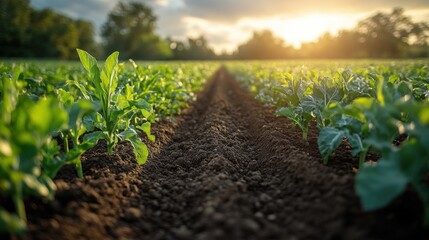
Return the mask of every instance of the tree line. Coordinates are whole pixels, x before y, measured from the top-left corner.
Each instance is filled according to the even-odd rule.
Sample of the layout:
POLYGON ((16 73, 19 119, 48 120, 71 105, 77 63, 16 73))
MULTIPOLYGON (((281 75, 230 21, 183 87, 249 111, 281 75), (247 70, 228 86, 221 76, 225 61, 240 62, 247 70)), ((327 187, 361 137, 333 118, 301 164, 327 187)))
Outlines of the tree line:
POLYGON ((41 58, 39 57, 70 59, 76 57, 76 47, 87 49, 93 52, 98 52, 98 47, 95 41, 95 30, 92 23, 84 20, 76 20, 48 9, 38 10, 31 8, 29 0, 0 0, 0 57, 20 57, 41 58))
POLYGON ((77 56, 74 50, 78 47, 91 52, 100 57, 115 51, 120 51, 123 59, 155 60, 182 59, 198 60, 203 59, 276 59, 299 58, 382 58, 415 57, 429 57, 429 22, 413 22, 410 17, 406 16, 402 8, 395 8, 390 12, 379 12, 359 22, 355 28, 348 30, 341 30, 335 35, 326 33, 313 42, 303 43, 299 49, 295 49, 276 36, 269 30, 258 31, 246 42, 238 46, 235 52, 231 54, 216 55, 205 37, 189 38, 185 41, 179 41, 171 38, 163 39, 155 33, 157 18, 150 7, 142 3, 132 2, 119 2, 109 14, 101 29, 102 42, 98 43, 95 39, 96 35, 94 25, 90 22, 79 19, 73 19, 49 9, 38 10, 31 8, 29 0, 1 0, 0 5, 0 57, 19 57, 75 59, 77 56))
POLYGON ((406 16, 402 8, 394 8, 390 13, 378 12, 371 16, 359 22, 356 27, 350 30, 341 30, 335 35, 329 33, 325 33, 313 42, 303 43, 299 49, 295 49, 284 43, 284 41, 276 37, 271 31, 267 30, 255 32, 249 41, 238 47, 237 51, 233 54, 234 58, 243 59, 273 59, 296 58, 406 58, 429 57, 429 22, 413 22, 410 17, 406 16))

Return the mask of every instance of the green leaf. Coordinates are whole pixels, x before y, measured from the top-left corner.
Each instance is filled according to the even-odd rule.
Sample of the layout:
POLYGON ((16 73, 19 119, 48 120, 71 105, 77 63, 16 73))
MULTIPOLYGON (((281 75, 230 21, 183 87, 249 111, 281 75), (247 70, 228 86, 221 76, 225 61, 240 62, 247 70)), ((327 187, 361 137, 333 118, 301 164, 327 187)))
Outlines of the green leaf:
POLYGON ((341 145, 343 138, 349 136, 349 134, 348 130, 343 130, 331 127, 325 127, 320 130, 317 142, 318 143, 318 147, 321 154, 324 159, 324 163, 326 164, 327 163, 327 159, 332 152, 333 152, 341 145))
POLYGON ((125 130, 118 134, 118 135, 121 139, 122 140, 127 140, 131 138, 136 137, 138 135, 136 131, 132 128, 129 128, 125 130))
POLYGON ((53 194, 53 192, 51 188, 52 185, 51 184, 47 185, 40 181, 39 180, 35 175, 27 174, 26 173, 23 177, 23 181, 26 187, 31 190, 31 193, 37 196, 44 197, 48 198, 49 197, 53 194))
POLYGON ((115 51, 117 52, 114 52, 106 59, 105 64, 105 68, 107 76, 110 76, 115 73, 113 72, 116 71, 116 66, 117 68, 118 62, 119 52, 115 51))
POLYGON ((78 126, 79 122, 83 121, 82 120, 83 115, 85 115, 93 111, 95 111, 95 107, 90 101, 82 99, 81 99, 70 106, 72 107, 70 108, 68 113, 69 119, 68 124, 70 129, 76 129, 78 126))
POLYGON ((142 165, 143 164, 145 163, 147 159, 149 154, 147 146, 135 136, 136 137, 134 137, 127 139, 133 146, 134 150, 135 151, 133 151, 136 157, 138 164, 142 165))
POLYGON ((275 113, 276 116, 284 116, 291 120, 300 127, 303 133, 303 139, 307 141, 307 138, 308 126, 312 118, 312 116, 308 113, 303 111, 302 107, 294 107, 290 108, 286 107, 279 108, 275 113))
POLYGON ((34 105, 29 109, 28 108, 28 112, 30 119, 31 127, 36 131, 42 135, 46 135, 54 131, 60 130, 63 126, 67 123, 68 115, 66 111, 60 107, 57 100, 53 98, 47 98, 40 101, 34 105))
POLYGON ((22 234, 26 231, 26 224, 24 220, 20 219, 17 215, 13 214, 11 214, 0 207, 0 232, 6 232, 22 234))
POLYGON ((364 167, 360 169, 356 177, 355 186, 356 192, 362 203, 364 210, 373 210, 381 208, 387 205, 404 191, 409 180, 403 173, 400 168, 400 162, 395 160, 390 159, 388 160, 383 158, 378 161, 376 165, 364 165, 364 167))
POLYGON ((358 134, 354 133, 355 134, 348 135, 347 137, 350 144, 352 148, 352 156, 357 156, 363 149, 364 151, 364 146, 361 138, 358 134))
POLYGON ((130 128, 126 130, 117 135, 123 140, 129 141, 131 143, 133 147, 133 151, 136 157, 137 162, 141 165, 145 163, 149 154, 147 147, 142 141, 138 139, 138 135, 137 133, 134 129, 130 128))
POLYGON ((76 49, 77 51, 81 62, 84 67, 88 72, 92 73, 94 67, 97 67, 97 60, 87 52, 83 50, 79 49, 76 49))
POLYGON ((104 132, 100 131, 94 131, 96 132, 89 133, 84 136, 81 144, 81 148, 82 148, 85 150, 87 150, 91 148, 97 144, 100 139, 104 139, 107 140, 108 138, 108 137, 104 132))
POLYGON ((71 106, 74 102, 75 101, 74 97, 70 92, 60 88, 60 89, 57 90, 57 94, 60 100, 64 105, 67 108, 71 106))
POLYGON ((107 101, 111 101, 113 96, 112 96, 117 86, 117 74, 118 58, 119 54, 118 52, 114 52, 106 59, 105 64, 105 68, 101 73, 101 85, 103 89, 107 95, 105 95, 107 101))
POLYGON ((140 126, 136 127, 141 130, 145 133, 146 133, 147 136, 150 141, 154 142, 155 140, 155 136, 151 134, 151 124, 150 122, 146 122, 140 126))

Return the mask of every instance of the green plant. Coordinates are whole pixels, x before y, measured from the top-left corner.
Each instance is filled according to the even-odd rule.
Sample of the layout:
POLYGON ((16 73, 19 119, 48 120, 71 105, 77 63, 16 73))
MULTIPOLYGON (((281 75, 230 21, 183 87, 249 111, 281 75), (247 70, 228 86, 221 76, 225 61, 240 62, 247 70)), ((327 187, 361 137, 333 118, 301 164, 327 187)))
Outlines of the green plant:
POLYGON ((54 184, 42 165, 42 162, 49 161, 57 157, 55 153, 47 151, 53 146, 55 149, 56 144, 51 138, 51 133, 59 130, 66 126, 67 118, 67 114, 54 98, 47 98, 41 99, 35 103, 26 95, 18 95, 17 82, 21 73, 19 68, 15 68, 13 77, 2 75, 2 98, 0 104, 1 109, 0 130, 0 188, 1 192, 12 199, 18 218, 2 209, 0 209, 0 229, 4 229, 10 226, 12 231, 22 233, 25 229, 26 215, 24 203, 24 196, 29 195, 48 198, 52 198, 55 188, 54 184))
MULTIPOLYGON (((81 155, 88 150, 93 147, 98 143, 98 140, 102 138, 102 132, 98 131, 90 133, 87 132, 87 128, 92 129, 92 121, 84 122, 85 118, 83 117, 96 113, 96 106, 88 100, 82 99, 75 101, 73 96, 68 92, 59 88, 58 93, 60 100, 67 111, 68 115, 68 128, 60 132, 61 137, 64 145, 64 151, 63 158, 66 163, 75 165, 78 177, 83 178, 83 173, 81 161, 81 155), (71 140, 71 147, 69 141, 69 140, 71 140)), ((53 164, 44 164, 45 167, 51 169, 52 175, 49 177, 53 178, 62 166, 61 161, 53 164)))
POLYGON ((96 127, 100 129, 100 137, 107 141, 108 152, 112 153, 114 146, 118 143, 119 139, 128 141, 132 144, 138 164, 144 164, 148 156, 147 146, 139 139, 137 129, 143 129, 147 130, 148 125, 134 126, 130 123, 131 117, 138 110, 134 106, 133 99, 120 97, 121 95, 118 88, 118 60, 119 52, 112 53, 105 61, 104 67, 101 71, 98 67, 96 59, 83 50, 77 49, 78 54, 82 64, 89 74, 89 83, 94 91, 89 92, 83 87, 79 88, 84 91, 83 95, 86 96, 96 104, 100 105, 100 109, 94 121, 100 123, 96 127))
MULTIPOLYGON (((425 207, 424 221, 426 225, 429 225, 429 189, 427 186, 426 177, 429 172, 429 102, 416 103, 406 96, 387 108, 394 108, 407 115, 408 122, 399 121, 398 117, 391 114, 391 119, 397 119, 395 132, 407 134, 407 140, 397 147, 385 140, 373 145, 375 149, 381 152, 382 158, 375 164, 364 165, 356 176, 355 189, 360 198, 364 209, 369 210, 377 209, 385 206, 402 193, 408 184, 412 185, 419 195, 425 207)), ((367 139, 372 142, 379 141, 380 135, 374 134, 367 139)), ((386 109, 380 109, 380 111, 386 111, 386 109)))

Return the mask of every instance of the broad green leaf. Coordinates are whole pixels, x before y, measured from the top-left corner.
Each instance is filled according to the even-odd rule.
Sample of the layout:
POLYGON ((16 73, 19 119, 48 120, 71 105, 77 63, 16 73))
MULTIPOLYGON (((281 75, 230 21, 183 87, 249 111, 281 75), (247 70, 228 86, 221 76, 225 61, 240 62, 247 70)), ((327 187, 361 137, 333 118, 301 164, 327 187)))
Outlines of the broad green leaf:
POLYGON ((105 64, 105 68, 101 73, 101 85, 104 91, 105 91, 104 96, 106 101, 110 102, 112 101, 113 93, 117 87, 117 76, 118 58, 119 54, 118 52, 114 52, 106 59, 105 64))
POLYGON ((117 52, 114 52, 106 59, 105 64, 105 68, 107 76, 111 76, 116 70, 118 63, 119 52, 115 51, 117 52))
POLYGON ((121 139, 122 140, 128 140, 128 139, 136 137, 138 135, 136 131, 137 130, 131 129, 133 128, 129 128, 125 130, 118 134, 118 135, 121 139))
POLYGON ((79 122, 83 121, 82 120, 83 115, 87 114, 93 111, 95 111, 95 106, 89 101, 82 99, 71 105, 71 107, 68 113, 68 124, 70 129, 76 129, 78 126, 79 122))
POLYGON ((81 144, 81 149, 82 147, 85 151, 91 148, 97 144, 100 139, 104 139, 107 140, 108 138, 108 137, 104 132, 100 131, 97 131, 89 133, 85 135, 84 134, 83 140, 81 144))
POLYGON ((283 116, 288 118, 295 115, 294 114, 294 113, 292 109, 291 108, 283 107, 279 109, 275 112, 276 117, 277 116, 283 116))
POLYGON ((365 210, 373 210, 381 208, 388 204, 405 190, 405 188, 409 180, 403 173, 400 168, 400 162, 394 159, 385 159, 384 157, 378 161, 376 165, 366 165, 361 169, 359 171, 356 177, 355 184, 356 193, 360 198, 362 205, 365 210))
MULTIPOLYGON (((95 95, 98 99, 102 101, 103 99, 103 90, 101 84, 100 75, 100 71, 98 67, 96 59, 90 55, 90 54, 85 51, 78 49, 77 50, 78 54, 82 64, 86 70, 90 73, 92 79, 90 79, 90 83, 93 84, 94 87, 96 91, 95 90, 95 95)), ((82 88, 80 88, 85 97, 85 95, 86 89, 82 88)), ((82 87, 78 85, 77 85, 75 86, 82 87)))
POLYGON ((131 143, 133 147, 133 151, 136 157, 137 162, 141 165, 145 163, 149 154, 147 147, 142 141, 138 139, 138 135, 136 131, 134 129, 130 128, 126 130, 119 134, 119 137, 123 140, 129 141, 131 143))
POLYGON ((155 136, 151 134, 151 124, 150 122, 146 122, 140 126, 136 127, 139 129, 143 131, 147 136, 150 141, 154 142, 155 140, 155 136))
POLYGON ((352 156, 357 156, 364 148, 364 146, 361 138, 358 134, 354 133, 355 134, 348 135, 347 137, 350 144, 352 148, 352 156))
POLYGON ((52 98, 48 98, 40 101, 29 109, 28 108, 28 112, 30 119, 31 123, 31 127, 36 131, 43 135, 49 134, 50 132, 58 130, 64 126, 67 122, 68 117, 66 111, 60 107, 57 101, 52 98))
POLYGON ((340 145, 342 142, 343 138, 348 136, 349 134, 348 130, 343 130, 331 127, 325 127, 320 130, 318 139, 317 141, 319 150, 323 158, 325 163, 327 162, 327 159, 331 153, 335 151, 340 145))
POLYGON ((145 163, 149 155, 148 149, 146 145, 135 136, 128 139, 127 139, 132 145, 134 149, 133 151, 136 157, 137 162, 141 165, 145 163))
POLYGON ((87 52, 83 50, 79 49, 76 49, 78 53, 80 60, 82 64, 87 71, 91 73, 93 71, 94 67, 97 67, 97 60, 87 52))

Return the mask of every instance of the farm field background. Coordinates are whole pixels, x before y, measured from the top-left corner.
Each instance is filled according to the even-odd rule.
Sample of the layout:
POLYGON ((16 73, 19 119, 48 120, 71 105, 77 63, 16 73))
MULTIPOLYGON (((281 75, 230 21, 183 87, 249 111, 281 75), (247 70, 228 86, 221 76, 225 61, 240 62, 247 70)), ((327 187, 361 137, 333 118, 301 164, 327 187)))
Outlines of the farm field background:
POLYGON ((185 62, 115 62, 93 62, 90 56, 81 51, 82 63, 22 62, 5 61, 1 66, 2 144, 1 182, 6 194, 1 200, 2 228, 9 231, 25 232, 33 238, 44 239, 58 236, 69 239, 91 236, 97 238, 115 237, 156 239, 175 238, 217 239, 221 237, 244 239, 281 238, 286 235, 298 238, 374 238, 379 239, 411 237, 422 240, 428 233, 424 226, 428 189, 424 186, 428 168, 428 159, 429 77, 427 60, 358 60, 185 62), (117 126, 113 131, 109 126, 108 109, 116 116, 117 126), (109 106, 103 110, 103 92, 110 97, 109 106), (27 135, 32 136, 32 142, 21 138, 27 135), (21 214, 28 218, 26 228, 21 214), (32 143, 35 151, 27 153, 32 143))
POLYGON ((158 239, 162 240, 269 239, 317 240, 322 239, 429 239, 429 1, 415 0, 378 1, 366 0, 354 1, 202 0, 96 0, 74 1, 39 0, 0 0, 0 239, 158 239))

